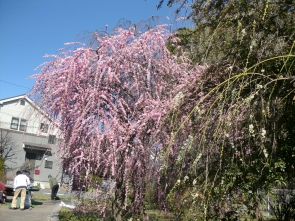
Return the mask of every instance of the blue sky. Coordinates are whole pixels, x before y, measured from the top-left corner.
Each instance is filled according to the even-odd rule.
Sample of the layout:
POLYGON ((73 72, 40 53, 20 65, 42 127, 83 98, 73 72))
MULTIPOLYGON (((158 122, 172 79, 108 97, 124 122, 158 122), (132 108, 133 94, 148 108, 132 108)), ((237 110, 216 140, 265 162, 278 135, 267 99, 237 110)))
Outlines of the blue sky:
POLYGON ((58 49, 64 47, 65 42, 81 41, 83 34, 97 30, 104 30, 106 25, 111 29, 116 25, 119 20, 123 18, 136 23, 154 16, 160 16, 162 23, 171 23, 175 17, 173 9, 163 5, 161 9, 157 10, 156 7, 158 0, 0 0, 0 99, 11 97, 27 93, 35 82, 27 77, 38 73, 35 68, 47 60, 42 57, 46 54, 56 54, 58 49), (167 20, 166 16, 171 19, 167 20))

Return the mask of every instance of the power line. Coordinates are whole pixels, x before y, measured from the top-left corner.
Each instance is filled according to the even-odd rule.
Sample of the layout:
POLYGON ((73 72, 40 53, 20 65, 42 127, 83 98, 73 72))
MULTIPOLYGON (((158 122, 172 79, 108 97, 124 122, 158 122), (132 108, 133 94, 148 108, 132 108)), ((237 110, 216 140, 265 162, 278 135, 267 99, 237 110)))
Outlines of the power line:
POLYGON ((9 84, 20 87, 29 89, 31 88, 19 85, 5 81, 0 79, 0 81, 5 83, 9 84))

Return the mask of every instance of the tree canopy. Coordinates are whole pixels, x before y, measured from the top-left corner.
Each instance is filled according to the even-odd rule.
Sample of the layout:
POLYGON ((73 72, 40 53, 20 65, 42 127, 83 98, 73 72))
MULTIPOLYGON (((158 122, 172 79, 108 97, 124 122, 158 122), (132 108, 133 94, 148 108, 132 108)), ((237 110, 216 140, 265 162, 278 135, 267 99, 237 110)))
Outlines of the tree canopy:
POLYGON ((144 209, 144 200, 146 180, 153 176, 152 171, 154 171, 153 162, 158 162, 156 153, 164 146, 168 139, 167 134, 163 131, 161 140, 154 135, 159 133, 163 119, 174 104, 174 96, 189 82, 201 74, 202 67, 195 67, 190 65, 185 56, 171 56, 165 45, 170 34, 164 26, 158 26, 150 30, 140 34, 132 27, 126 30, 118 29, 116 33, 111 35, 96 35, 97 48, 82 45, 77 48, 64 50, 58 55, 54 55, 52 60, 44 64, 40 74, 36 75, 35 93, 40 94, 40 104, 49 114, 55 118, 55 123, 62 132, 63 141, 60 145, 63 163, 77 175, 83 171, 86 180, 92 175, 96 175, 106 179, 113 179, 115 183, 115 200, 113 204, 113 215, 115 220, 121 220, 124 206, 131 200, 131 207, 134 215, 142 213, 144 209))

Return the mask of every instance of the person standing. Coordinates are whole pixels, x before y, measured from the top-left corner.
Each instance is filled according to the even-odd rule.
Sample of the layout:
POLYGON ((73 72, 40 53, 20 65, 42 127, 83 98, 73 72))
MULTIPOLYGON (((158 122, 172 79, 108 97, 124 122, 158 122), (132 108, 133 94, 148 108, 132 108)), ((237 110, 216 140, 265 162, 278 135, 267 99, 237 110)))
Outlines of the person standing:
POLYGON ((13 209, 17 209, 17 197, 18 197, 20 193, 21 195, 20 210, 24 210, 24 206, 26 194, 26 190, 28 185, 30 185, 30 181, 28 177, 20 171, 18 171, 16 172, 16 176, 14 179, 14 194, 12 202, 12 207, 13 209))
POLYGON ((59 187, 58 183, 56 179, 57 178, 55 178, 50 175, 48 175, 50 185, 51 191, 51 200, 55 200, 57 199, 56 197, 59 187))

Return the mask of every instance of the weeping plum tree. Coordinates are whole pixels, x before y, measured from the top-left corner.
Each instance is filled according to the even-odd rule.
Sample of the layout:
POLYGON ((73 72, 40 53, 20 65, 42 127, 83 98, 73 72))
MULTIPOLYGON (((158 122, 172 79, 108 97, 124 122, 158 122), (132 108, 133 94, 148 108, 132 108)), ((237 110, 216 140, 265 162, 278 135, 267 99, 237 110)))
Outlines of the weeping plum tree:
POLYGON ((73 49, 68 48, 61 51, 60 55, 53 55, 52 60, 43 64, 43 68, 38 75, 34 76, 36 80, 32 93, 40 97, 40 105, 55 119, 54 124, 60 129, 63 140, 59 145, 62 156, 62 163, 77 173, 83 171, 85 182, 88 182, 90 176, 95 175, 105 178, 112 178, 115 182, 115 197, 112 204, 112 218, 120 221, 124 215, 123 211, 128 205, 129 212, 135 215, 143 214, 146 182, 158 173, 150 173, 160 169, 161 158, 157 159, 157 151, 160 151, 169 139, 169 135, 159 129, 164 118, 175 103, 175 96, 186 84, 200 75, 202 68, 197 66, 191 66, 184 54, 178 57, 172 56, 166 48, 166 40, 170 35, 165 26, 158 26, 143 33, 137 33, 133 26, 127 30, 119 29, 112 35, 97 35, 95 48, 83 44, 73 49))

